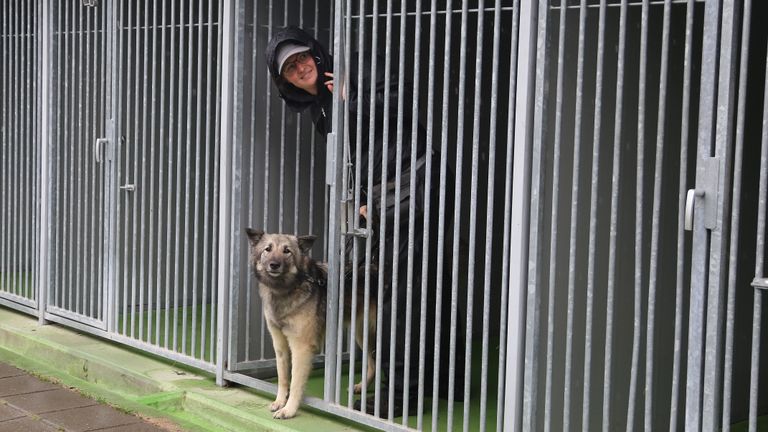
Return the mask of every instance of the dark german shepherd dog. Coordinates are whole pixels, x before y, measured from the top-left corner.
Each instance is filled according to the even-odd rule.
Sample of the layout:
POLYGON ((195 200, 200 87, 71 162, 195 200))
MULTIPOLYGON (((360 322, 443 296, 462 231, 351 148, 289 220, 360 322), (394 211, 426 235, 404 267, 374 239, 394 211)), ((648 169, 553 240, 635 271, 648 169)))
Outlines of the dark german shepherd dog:
MULTIPOLYGON (((276 358, 278 377, 278 390, 276 400, 269 406, 275 419, 287 419, 295 416, 303 395, 314 355, 319 352, 324 342, 326 315, 326 301, 327 264, 315 261, 307 254, 315 240, 314 236, 296 236, 284 234, 271 234, 247 228, 246 232, 249 239, 249 262, 259 283, 259 293, 262 300, 264 316, 273 341, 276 358)), ((373 351, 369 348, 366 380, 370 383, 375 372, 373 351)), ((376 319, 375 302, 371 303, 369 318, 369 331, 374 334, 376 319)), ((358 345, 362 346, 363 314, 358 314, 356 321, 358 345)), ((358 310, 362 310, 363 296, 359 295, 358 310)), ((355 393, 360 391, 362 383, 355 385, 355 393)), ((345 315, 345 324, 349 325, 350 317, 345 315)))

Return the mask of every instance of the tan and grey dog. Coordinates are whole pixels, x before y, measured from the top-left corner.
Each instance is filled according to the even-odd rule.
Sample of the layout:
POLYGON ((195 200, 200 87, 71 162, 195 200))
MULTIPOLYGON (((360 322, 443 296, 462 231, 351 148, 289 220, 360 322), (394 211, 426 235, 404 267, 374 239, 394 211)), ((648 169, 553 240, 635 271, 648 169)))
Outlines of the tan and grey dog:
MULTIPOLYGON (((276 399, 270 406, 274 418, 283 419, 294 417, 302 399, 314 355, 319 352, 323 344, 325 332, 327 294, 326 288, 327 274, 327 264, 316 262, 307 255, 315 239, 314 236, 296 236, 284 234, 271 234, 247 228, 246 232, 250 243, 249 262, 259 283, 259 293, 262 300, 264 316, 273 341, 278 371, 278 391, 276 399)), ((375 372, 373 349, 369 349, 366 379, 370 384, 375 372)), ((362 346, 363 313, 357 313, 357 343, 362 346)), ((373 301, 369 318, 369 329, 373 335, 376 321, 375 305, 373 301)), ((363 311, 363 293, 358 295, 358 310, 363 311)), ((357 383, 354 392, 359 393, 363 383, 357 383)), ((350 305, 345 305, 346 315, 349 315, 350 305)), ((350 317, 345 315, 345 324, 349 325, 350 317)))

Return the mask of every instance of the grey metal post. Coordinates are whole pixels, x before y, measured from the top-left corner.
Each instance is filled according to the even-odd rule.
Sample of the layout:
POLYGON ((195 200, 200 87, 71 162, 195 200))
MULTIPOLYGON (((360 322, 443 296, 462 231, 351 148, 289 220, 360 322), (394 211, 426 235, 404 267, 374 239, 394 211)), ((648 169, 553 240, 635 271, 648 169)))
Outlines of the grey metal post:
MULTIPOLYGON (((692 250, 688 334, 688 352, 686 386, 685 431, 699 432, 701 424, 702 372, 703 366, 704 323, 707 269, 707 256, 709 252, 706 247, 708 240, 708 233, 702 217, 696 217, 693 222, 692 250)), ((712 125, 715 120, 716 61, 720 15, 719 1, 709 1, 705 6, 704 29, 702 51, 701 86, 699 101, 699 122, 697 148, 696 187, 699 188, 707 174, 701 162, 704 155, 709 156, 714 138, 712 125)), ((696 200, 694 214, 703 215, 705 210, 701 200, 696 200)))
POLYGON ((40 6, 39 28, 41 45, 39 69, 41 94, 37 108, 40 116, 40 121, 38 125, 40 168, 39 190, 40 216, 38 225, 39 231, 38 272, 37 299, 38 323, 43 326, 46 322, 44 316, 47 303, 47 295, 50 284, 48 261, 49 238, 51 231, 49 220, 50 186, 50 178, 51 166, 49 158, 50 147, 49 142, 50 137, 51 115, 49 107, 53 107, 50 100, 52 32, 51 7, 50 2, 44 1, 40 6))
POLYGON ((216 381, 218 385, 225 385, 223 376, 228 343, 226 332, 226 319, 229 315, 229 283, 230 277, 229 270, 231 234, 230 192, 231 180, 232 125, 234 116, 233 107, 234 69, 235 65, 233 57, 236 34, 234 30, 235 0, 224 0, 221 6, 222 49, 221 76, 221 111, 219 181, 219 187, 218 264, 218 298, 216 344, 217 349, 216 358, 216 381))
MULTIPOLYGON (((717 221, 715 227, 711 230, 707 296, 706 325, 704 367, 704 386, 702 416, 702 431, 714 431, 720 426, 723 357, 721 353, 723 346, 726 281, 728 263, 729 231, 730 224, 726 222, 730 209, 730 200, 731 190, 728 186, 732 178, 733 134, 735 116, 736 72, 738 54, 737 45, 739 41, 737 20, 741 1, 725 0, 722 6, 721 37, 719 51, 719 67, 717 82, 717 112, 714 146, 714 156, 718 158, 720 175, 717 181, 717 221)), ((708 200, 715 197, 704 197, 708 200)))
MULTIPOLYGON (((328 175, 326 181, 330 187, 328 219, 328 287, 326 328, 337 329, 340 274, 340 262, 339 257, 342 216, 341 199, 343 193, 342 174, 343 167, 339 160, 343 154, 343 116, 341 92, 335 92, 333 100, 333 133, 327 136, 327 164, 326 171, 328 175)), ((340 77, 344 76, 343 34, 344 30, 344 0, 335 0, 334 15, 334 75, 340 77)), ((336 355, 337 339, 330 334, 326 339, 325 351, 326 355, 324 390, 324 400, 331 401, 334 395, 336 387, 336 371, 338 359, 336 355)))

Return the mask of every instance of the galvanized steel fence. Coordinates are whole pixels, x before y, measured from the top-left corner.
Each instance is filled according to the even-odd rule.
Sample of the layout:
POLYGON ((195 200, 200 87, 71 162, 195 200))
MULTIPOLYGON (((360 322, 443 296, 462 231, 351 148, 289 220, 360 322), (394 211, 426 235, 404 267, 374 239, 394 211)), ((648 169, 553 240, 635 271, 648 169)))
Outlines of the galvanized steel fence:
POLYGON ((40 23, 37 3, 13 0, 2 4, 0 21, 2 40, 0 44, 5 59, 0 68, 1 116, 0 135, 2 142, 0 149, 0 234, 0 250, 5 251, 0 258, 0 301, 12 303, 33 312, 37 307, 40 282, 39 263, 40 209, 39 190, 40 160, 39 113, 38 108, 40 93, 39 83, 40 23))
MULTIPOLYGON (((745 134, 757 135, 745 122, 743 105, 737 118, 736 102, 746 103, 749 88, 762 88, 763 66, 748 65, 750 44, 765 47, 766 32, 750 32, 750 2, 710 1, 625 1, 540 1, 537 10, 538 54, 532 156, 531 219, 523 417, 523 430, 725 430, 746 417, 746 389, 759 381, 757 371, 747 380, 747 346, 734 344, 734 328, 745 329, 744 320, 736 315, 736 308, 752 309, 751 295, 736 289, 736 280, 746 277, 739 263, 749 259, 754 250, 739 246, 739 236, 760 240, 765 236, 758 225, 739 225, 740 199, 756 192, 740 180, 759 169, 754 163, 750 171, 741 166, 745 134)), ((755 293, 754 347, 760 346, 759 295, 755 293)), ((752 416, 759 412, 757 391, 753 391, 752 416)), ((763 101, 751 101, 752 106, 763 106, 763 101)))
POLYGON ((323 393, 307 397, 306 404, 380 429, 483 430, 726 430, 741 420, 754 432, 768 408, 763 304, 768 141, 765 8, 749 0, 582 1, 406 1, 382 0, 321 2, 128 0, 49 2, 14 0, 0 5, 0 93, 0 304, 217 373, 218 378, 273 392, 274 360, 254 281, 247 266, 244 227, 321 236, 313 255, 331 265, 326 349, 316 363, 324 368, 323 393), (337 91, 334 100, 334 134, 321 138, 307 116, 287 112, 267 73, 264 51, 270 36, 288 24, 304 28, 334 53, 337 88, 355 83, 355 94, 376 96, 376 86, 364 83, 363 72, 383 77, 385 124, 375 125, 375 111, 354 110, 337 91), (387 181, 394 186, 381 200, 407 203, 391 220, 381 205, 378 224, 362 224, 357 209, 387 181), (409 416, 363 414, 353 401, 394 402, 394 388, 408 389, 415 381, 416 397, 404 399, 409 416), (376 379, 355 396, 353 386, 368 365, 368 349, 374 348, 376 379), (394 174, 370 144, 381 138, 397 154, 394 174), (413 180, 402 188, 406 173, 424 172, 424 190, 413 180), (363 326, 344 327, 344 317, 362 317, 363 326), (367 330, 370 308, 377 310, 374 335, 367 330), (411 359, 400 374, 393 365, 395 358, 411 359), (402 264, 387 253, 401 245, 402 264))

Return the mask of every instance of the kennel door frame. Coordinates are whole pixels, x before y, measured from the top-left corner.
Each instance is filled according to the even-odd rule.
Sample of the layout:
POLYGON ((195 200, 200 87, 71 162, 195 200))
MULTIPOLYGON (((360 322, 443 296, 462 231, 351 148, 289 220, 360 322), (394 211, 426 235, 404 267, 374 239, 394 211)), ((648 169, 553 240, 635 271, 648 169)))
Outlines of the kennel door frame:
POLYGON ((728 265, 729 225, 731 184, 733 176, 733 134, 735 119, 736 76, 738 31, 738 3, 732 0, 707 2, 705 12, 703 58, 713 61, 703 61, 701 100, 699 114, 695 191, 705 193, 695 198, 693 233, 689 321, 687 387, 686 392, 685 427, 687 431, 715 430, 720 426, 723 359, 721 355, 724 343, 726 277, 728 265))
MULTIPOLYGON (((103 180, 101 207, 94 207, 92 218, 101 218, 100 222, 92 220, 92 229, 101 230, 100 238, 94 242, 101 245, 101 250, 94 254, 96 259, 101 260, 100 265, 90 265, 93 273, 90 277, 95 279, 99 293, 99 315, 92 317, 79 312, 71 307, 61 307, 55 304, 54 297, 59 295, 63 296, 62 286, 56 286, 57 275, 64 279, 64 274, 57 274, 60 263, 54 260, 62 257, 64 251, 57 247, 56 236, 60 230, 72 228, 62 225, 56 230, 49 228, 47 235, 50 246, 45 250, 50 269, 47 273, 47 286, 45 296, 45 320, 60 321, 82 325, 87 329, 107 330, 110 318, 113 293, 111 282, 110 224, 112 223, 110 187, 112 183, 113 131, 112 119, 114 111, 112 95, 113 78, 112 69, 115 58, 114 49, 105 54, 106 47, 113 47, 114 37, 113 1, 105 1, 101 5, 87 6, 73 0, 70 5, 51 2, 50 21, 45 24, 51 26, 50 36, 50 64, 45 67, 60 73, 56 66, 60 64, 66 65, 66 59, 59 56, 61 46, 56 39, 55 23, 61 24, 69 18, 71 5, 82 8, 107 9, 103 13, 102 31, 104 36, 99 47, 104 54, 100 77, 103 82, 101 87, 104 112, 101 118, 103 122, 103 130, 95 131, 97 120, 93 119, 90 125, 98 137, 93 143, 85 142, 80 157, 83 162, 94 161, 93 170, 93 181, 103 180), (52 9, 55 4, 66 8, 63 17, 52 9)), ((57 210, 59 202, 58 192, 68 193, 66 184, 62 187, 57 181, 60 164, 59 159, 60 155, 59 150, 54 143, 50 142, 47 150, 50 161, 48 165, 51 174, 50 183, 50 220, 58 220, 57 210)), ((52 104, 49 109, 51 131, 60 123, 74 122, 73 118, 61 120, 61 108, 52 104)), ((62 90, 54 85, 54 74, 50 74, 49 94, 57 103, 62 90)), ((62 49, 70 56, 75 44, 70 41, 65 41, 62 49)), ((64 270, 64 273, 88 273, 88 269, 79 267, 74 269, 64 270)), ((87 50, 90 39, 86 38, 83 44, 87 50)), ((90 27, 91 21, 89 16, 84 24, 90 27)), ((74 7, 70 17, 75 23, 74 7)), ((51 137, 60 136, 57 130, 51 137)), ((82 84, 79 89, 70 90, 82 92, 82 84)), ((93 68, 99 67, 94 60, 93 68)), ((69 80, 63 89, 66 92, 69 80)), ((96 116, 96 108, 91 115, 96 116)), ((83 25, 82 15, 79 24, 83 25)), ((74 65, 71 74, 75 74, 74 65)), ((100 31, 94 27, 93 32, 100 31)), ((69 191, 70 199, 73 191, 69 191)), ((99 188, 94 186, 97 193, 99 188)), ((80 235, 85 233, 81 230, 80 235)))

